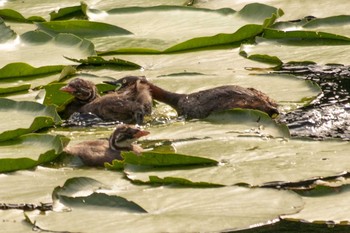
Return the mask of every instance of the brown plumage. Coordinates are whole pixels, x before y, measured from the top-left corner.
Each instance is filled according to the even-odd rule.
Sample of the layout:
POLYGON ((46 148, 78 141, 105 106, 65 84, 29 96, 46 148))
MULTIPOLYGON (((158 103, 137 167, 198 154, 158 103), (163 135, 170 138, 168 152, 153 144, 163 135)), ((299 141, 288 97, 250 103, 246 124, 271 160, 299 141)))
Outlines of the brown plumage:
POLYGON ((134 90, 128 90, 124 93, 112 93, 101 96, 97 95, 97 90, 95 84, 89 81, 77 78, 73 80, 60 90, 70 93, 76 98, 72 105, 68 105, 67 108, 66 113, 71 114, 75 112, 88 113, 92 113, 96 115, 105 121, 118 121, 126 123, 133 123, 142 124, 145 113, 146 115, 143 105, 138 102, 125 93, 131 92, 130 93, 134 90))
POLYGON ((180 94, 167 91, 147 81, 145 77, 128 76, 115 81, 106 81, 106 83, 117 85, 121 85, 123 89, 137 82, 148 87, 154 99, 168 104, 176 110, 179 115, 188 118, 205 118, 211 113, 215 111, 225 110, 234 108, 253 109, 259 110, 265 112, 270 116, 278 114, 277 106, 276 102, 260 91, 253 88, 246 88, 235 85, 225 85, 189 94, 180 94))
POLYGON ((132 151, 138 154, 142 151, 141 147, 135 144, 131 144, 140 137, 150 134, 148 132, 132 126, 122 124, 117 126, 113 133, 111 135, 109 139, 102 139, 82 142, 74 146, 65 148, 64 151, 69 154, 79 157, 85 165, 90 166, 104 166, 105 162, 111 163, 113 160, 117 159, 122 160, 121 151, 132 151))
POLYGON ((80 108, 86 104, 90 102, 91 102, 97 98, 101 98, 97 91, 97 89, 94 83, 90 81, 78 78, 71 80, 66 86, 64 86, 59 90, 69 93, 75 97, 73 101, 68 104, 65 108, 63 112, 61 112, 61 116, 64 118, 68 118, 69 117, 75 112, 79 112, 80 108))

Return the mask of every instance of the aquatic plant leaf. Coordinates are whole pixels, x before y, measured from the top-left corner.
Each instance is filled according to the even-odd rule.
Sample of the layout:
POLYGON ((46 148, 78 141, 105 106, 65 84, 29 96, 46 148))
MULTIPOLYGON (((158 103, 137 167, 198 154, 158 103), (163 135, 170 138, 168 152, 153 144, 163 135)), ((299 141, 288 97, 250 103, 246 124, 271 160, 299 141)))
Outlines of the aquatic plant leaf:
POLYGON ((139 156, 134 153, 130 152, 122 152, 123 159, 122 161, 116 160, 113 161, 112 165, 106 164, 105 166, 110 169, 115 169, 119 170, 122 164, 132 164, 148 166, 162 167, 171 166, 175 166, 198 165, 216 165, 218 162, 212 159, 174 153, 168 153, 148 152, 144 152, 139 156))
POLYGON ((66 33, 73 34, 80 37, 84 38, 97 37, 109 36, 118 35, 128 35, 133 33, 123 28, 108 24, 99 22, 88 21, 84 20, 73 20, 71 21, 53 21, 49 22, 37 23, 38 29, 47 33, 53 36, 57 35, 60 33, 66 33))
POLYGON ((290 215, 283 216, 283 219, 291 221, 299 221, 320 224, 330 224, 331 226, 338 225, 349 225, 350 220, 349 209, 347 204, 349 200, 349 185, 346 185, 327 195, 315 196, 304 196, 303 198, 305 205, 303 209, 298 213, 290 215))
POLYGON ((40 129, 52 126, 61 122, 60 118, 57 113, 54 106, 45 106, 41 104, 35 102, 25 101, 15 101, 8 99, 0 98, 0 114, 2 120, 0 124, 0 141, 3 141, 11 139, 27 133, 34 132, 40 129))
POLYGON ((88 19, 87 15, 86 14, 87 8, 87 4, 83 2, 81 2, 80 5, 67 7, 61 8, 57 11, 54 11, 50 13, 50 21, 68 19, 74 18, 83 19, 88 19))
POLYGON ((85 177, 78 177, 74 178, 68 179, 62 187, 56 187, 52 194, 55 205, 64 205, 71 208, 82 208, 86 207, 114 209, 114 211, 120 210, 124 212, 139 213, 146 213, 146 211, 140 206, 135 203, 124 198, 119 196, 113 195, 108 195, 104 193, 96 192, 100 189, 106 189, 106 185, 103 184, 91 178, 85 177))
POLYGON ((174 6, 139 7, 119 8, 113 9, 107 12, 107 16, 99 18, 99 14, 94 14, 90 12, 89 16, 95 20, 112 24, 117 24, 133 32, 136 36, 125 38, 96 38, 92 40, 100 54, 123 53, 169 53, 201 48, 224 45, 231 45, 253 37, 261 33, 265 27, 269 26, 279 17, 284 14, 281 10, 276 8, 257 3, 255 4, 248 4, 245 8, 238 12, 228 8, 214 10, 174 6), (142 28, 138 27, 138 23, 134 20, 135 16, 146 18, 142 28), (197 18, 196 23, 192 23, 192 18, 197 18), (168 28, 171 30, 162 30, 162 28, 168 28), (152 33, 152 37, 148 36, 152 33))
POLYGON ((0 69, 0 79, 19 78, 31 76, 44 75, 61 72, 64 66, 60 65, 52 66, 34 67, 26 63, 18 62, 16 63, 11 63, 6 65, 0 69))
POLYGON ((17 83, 9 84, 10 85, 4 84, 6 85, 0 83, 0 93, 1 95, 13 93, 17 92, 26 91, 30 89, 31 85, 29 84, 22 84, 22 85, 17 83))
POLYGON ((15 39, 17 35, 10 27, 6 25, 4 20, 0 17, 0 47, 1 45, 1 44, 11 40, 13 40, 15 39))
POLYGON ((62 140, 61 136, 57 136, 44 134, 26 134, 28 135, 23 135, 15 139, 4 142, 0 142, 0 172, 7 172, 20 170, 32 168, 40 164, 49 162, 53 160, 62 152, 63 148, 62 140), (12 153, 15 149, 16 153, 12 153))
POLYGON ((287 140, 289 141, 275 139, 261 140, 257 140, 251 137, 229 135, 225 135, 225 138, 211 138, 173 143, 173 145, 178 153, 190 154, 194 156, 202 156, 214 159, 221 162, 219 166, 199 167, 190 169, 184 168, 150 168, 139 166, 125 166, 124 171, 131 180, 149 182, 149 177, 156 176, 162 179, 169 177, 183 178, 192 182, 203 182, 226 185, 231 185, 241 183, 257 186, 274 181, 279 182, 297 182, 320 177, 325 177, 337 175, 343 171, 349 170, 350 166, 350 161, 347 155, 347 151, 350 147, 348 142, 327 141, 287 140), (298 148, 297 152, 294 148, 298 148))
POLYGON ((0 9, 0 17, 7 21, 23 22, 25 23, 40 22, 44 22, 45 20, 45 19, 39 16, 33 16, 26 18, 20 13, 18 11, 11 9, 0 9))
POLYGON ((88 58, 84 59, 77 59, 65 57, 69 60, 80 63, 83 65, 87 65, 98 66, 106 65, 115 66, 119 68, 130 68, 139 69, 142 67, 141 66, 135 63, 121 59, 115 58, 115 57, 111 59, 107 60, 102 57, 98 56, 89 56, 88 58))
MULTIPOLYGON (((301 209, 303 205, 301 198, 294 193, 287 191, 281 191, 269 189, 252 189, 240 187, 207 188, 159 187, 145 187, 141 190, 99 190, 100 200, 93 206, 83 204, 70 206, 72 211, 60 213, 52 212, 46 215, 40 215, 28 213, 29 218, 41 228, 56 231, 85 232, 95 232, 103 226, 104 232, 115 232, 116 225, 125 232, 167 232, 171 231, 182 232, 196 232, 209 231, 214 232, 223 231, 228 229, 235 230, 246 228, 254 224, 272 222, 280 215, 286 213, 295 213, 301 209), (107 197, 112 198, 116 195, 122 197, 142 207, 148 213, 133 213, 105 206, 104 203, 107 197), (97 215, 96 210, 103 214, 97 215), (102 225, 97 226, 96 221, 102 225)), ((75 189, 83 194, 85 189, 80 190, 78 184, 75 189)))

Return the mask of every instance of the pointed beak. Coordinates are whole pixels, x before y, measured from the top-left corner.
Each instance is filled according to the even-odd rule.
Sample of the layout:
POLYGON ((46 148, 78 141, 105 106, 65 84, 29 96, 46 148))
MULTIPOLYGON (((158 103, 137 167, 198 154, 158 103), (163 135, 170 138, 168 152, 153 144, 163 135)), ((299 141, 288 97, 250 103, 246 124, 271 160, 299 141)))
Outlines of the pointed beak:
POLYGON ((141 130, 139 131, 132 136, 135 138, 139 138, 143 136, 145 136, 151 133, 149 131, 141 130))
POLYGON ((62 87, 58 90, 65 92, 72 93, 76 91, 76 89, 71 87, 72 86, 67 85, 62 87))

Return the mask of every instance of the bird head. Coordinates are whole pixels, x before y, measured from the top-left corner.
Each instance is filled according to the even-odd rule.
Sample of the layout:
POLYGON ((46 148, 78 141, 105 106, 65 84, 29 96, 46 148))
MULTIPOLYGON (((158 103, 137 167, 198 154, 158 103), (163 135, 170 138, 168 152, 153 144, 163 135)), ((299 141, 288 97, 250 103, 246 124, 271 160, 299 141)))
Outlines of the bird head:
POLYGON ((140 137, 148 135, 150 132, 141 129, 130 125, 122 124, 118 125, 112 134, 109 139, 109 144, 111 149, 116 150, 132 150, 133 148, 132 143, 135 141, 140 137))
POLYGON ((59 89, 62 91, 69 93, 79 100, 85 102, 89 102, 93 100, 97 97, 97 89, 94 83, 90 81, 79 78, 75 78, 66 85, 59 89))

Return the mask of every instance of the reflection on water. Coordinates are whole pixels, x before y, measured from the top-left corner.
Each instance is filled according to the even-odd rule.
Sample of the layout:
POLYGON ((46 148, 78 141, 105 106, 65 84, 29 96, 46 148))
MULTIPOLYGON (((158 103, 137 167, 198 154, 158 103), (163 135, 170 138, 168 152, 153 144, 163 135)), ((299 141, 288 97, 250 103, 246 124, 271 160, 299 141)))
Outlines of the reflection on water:
POLYGON ((296 77, 311 81, 319 85, 322 91, 320 95, 308 105, 281 116, 279 121, 288 125, 293 136, 302 136, 311 137, 319 139, 330 138, 339 138, 350 141, 350 66, 338 65, 332 65, 320 66, 312 64, 307 65, 299 64, 284 64, 277 73, 285 73, 294 74, 296 77))

